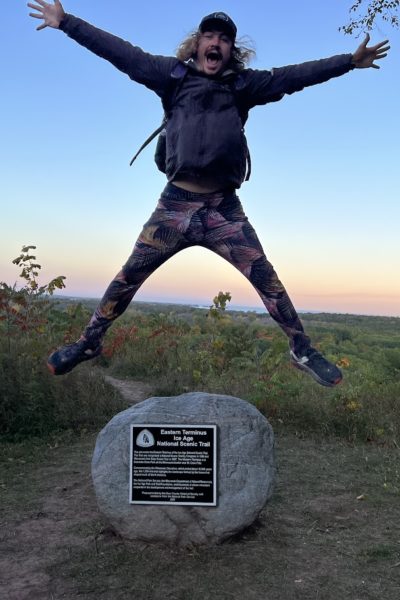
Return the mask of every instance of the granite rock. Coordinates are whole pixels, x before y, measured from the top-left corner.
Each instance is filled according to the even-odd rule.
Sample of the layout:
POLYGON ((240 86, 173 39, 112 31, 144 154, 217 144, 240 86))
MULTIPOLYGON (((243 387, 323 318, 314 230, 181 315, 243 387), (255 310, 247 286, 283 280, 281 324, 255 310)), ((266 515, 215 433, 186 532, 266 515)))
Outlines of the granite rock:
POLYGON ((223 395, 195 392, 173 397, 153 397, 131 407, 115 416, 98 435, 92 462, 92 474, 98 505, 102 513, 123 538, 172 545, 186 546, 218 543, 242 530, 253 523, 271 496, 275 475, 273 430, 267 420, 254 406, 239 398, 223 395), (218 430, 217 484, 218 494, 217 506, 140 505, 129 503, 130 425, 135 424, 180 424, 184 425, 217 424, 218 430))

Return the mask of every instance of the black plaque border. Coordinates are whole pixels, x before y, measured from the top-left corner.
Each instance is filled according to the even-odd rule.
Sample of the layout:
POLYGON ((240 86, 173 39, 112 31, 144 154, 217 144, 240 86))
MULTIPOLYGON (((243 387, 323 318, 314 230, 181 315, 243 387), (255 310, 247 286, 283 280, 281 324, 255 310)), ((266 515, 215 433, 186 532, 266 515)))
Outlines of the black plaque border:
POLYGON ((132 423, 130 427, 130 457, 129 466, 130 470, 129 475, 129 503, 133 505, 153 505, 176 506, 189 506, 212 507, 217 507, 217 442, 218 438, 217 433, 218 428, 216 424, 211 424, 165 423, 161 424, 157 423, 132 423), (213 502, 207 503, 198 502, 160 501, 153 500, 145 501, 132 500, 133 456, 133 427, 150 428, 150 427, 169 428, 174 428, 213 429, 213 442, 214 446, 213 461, 213 479, 212 483, 213 487, 213 502))

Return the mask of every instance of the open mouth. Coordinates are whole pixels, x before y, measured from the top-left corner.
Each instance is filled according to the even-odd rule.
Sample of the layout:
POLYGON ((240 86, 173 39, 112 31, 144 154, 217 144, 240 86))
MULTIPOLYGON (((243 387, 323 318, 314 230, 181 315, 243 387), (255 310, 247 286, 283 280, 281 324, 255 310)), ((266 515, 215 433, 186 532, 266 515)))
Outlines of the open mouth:
POLYGON ((222 55, 219 51, 215 50, 212 50, 206 54, 206 58, 207 62, 210 66, 216 66, 222 59, 222 55))

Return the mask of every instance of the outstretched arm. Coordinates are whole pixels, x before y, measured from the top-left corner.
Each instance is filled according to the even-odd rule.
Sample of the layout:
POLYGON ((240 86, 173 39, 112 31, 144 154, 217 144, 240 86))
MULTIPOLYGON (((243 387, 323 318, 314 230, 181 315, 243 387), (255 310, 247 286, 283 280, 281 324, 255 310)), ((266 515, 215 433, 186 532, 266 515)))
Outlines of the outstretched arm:
POLYGON ((247 94, 250 98, 249 107, 282 99, 284 95, 300 91, 305 87, 321 83, 344 74, 355 68, 381 68, 374 62, 387 56, 389 48, 388 39, 368 48, 367 44, 371 40, 368 33, 364 40, 354 53, 334 56, 330 58, 277 68, 270 71, 254 71, 248 68, 244 73, 247 94))
POLYGON ((120 38, 93 26, 85 21, 65 12, 59 0, 54 0, 54 3, 49 3, 42 0, 34 0, 36 4, 29 3, 28 6, 35 9, 36 13, 29 13, 32 17, 43 20, 42 24, 37 27, 38 31, 48 26, 58 29, 80 44, 97 55, 107 60, 122 72, 127 74, 132 80, 145 85, 161 97, 168 88, 171 78, 171 73, 178 60, 173 57, 156 56, 145 52, 140 48, 120 38))
POLYGON ((368 48, 367 45, 370 40, 369 34, 367 32, 365 39, 353 54, 352 65, 356 68, 367 68, 371 67, 376 69, 380 69, 379 65, 374 64, 374 62, 387 56, 387 52, 391 47, 387 45, 389 40, 386 40, 368 48))
POLYGON ((38 31, 43 29, 46 27, 58 28, 61 22, 65 15, 63 8, 59 0, 54 0, 54 4, 49 4, 42 0, 36 0, 37 4, 28 3, 27 6, 38 12, 34 13, 28 13, 31 17, 44 20, 44 22, 36 28, 38 31))

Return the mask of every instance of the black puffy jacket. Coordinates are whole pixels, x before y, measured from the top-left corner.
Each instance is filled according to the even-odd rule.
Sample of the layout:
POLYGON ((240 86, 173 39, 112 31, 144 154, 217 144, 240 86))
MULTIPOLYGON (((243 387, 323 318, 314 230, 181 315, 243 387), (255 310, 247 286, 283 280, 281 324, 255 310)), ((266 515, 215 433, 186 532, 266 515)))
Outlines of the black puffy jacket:
MULTIPOLYGON (((245 69, 238 74, 229 71, 217 77, 207 76, 190 66, 185 76, 174 95, 174 101, 169 111, 167 126, 166 174, 169 181, 188 177, 193 180, 209 177, 220 180, 224 186, 240 187, 245 177, 246 161, 243 127, 247 112, 255 106, 278 100, 284 96, 348 72, 351 68, 352 54, 343 54, 324 59, 267 70, 245 69), (238 110, 238 101, 241 107, 241 116, 238 110)), ((154 55, 145 52, 141 49, 72 15, 66 14, 60 25, 60 29, 77 42, 108 61, 135 81, 144 85, 153 91, 164 101, 171 96, 171 74, 179 62, 177 58, 154 55)))

